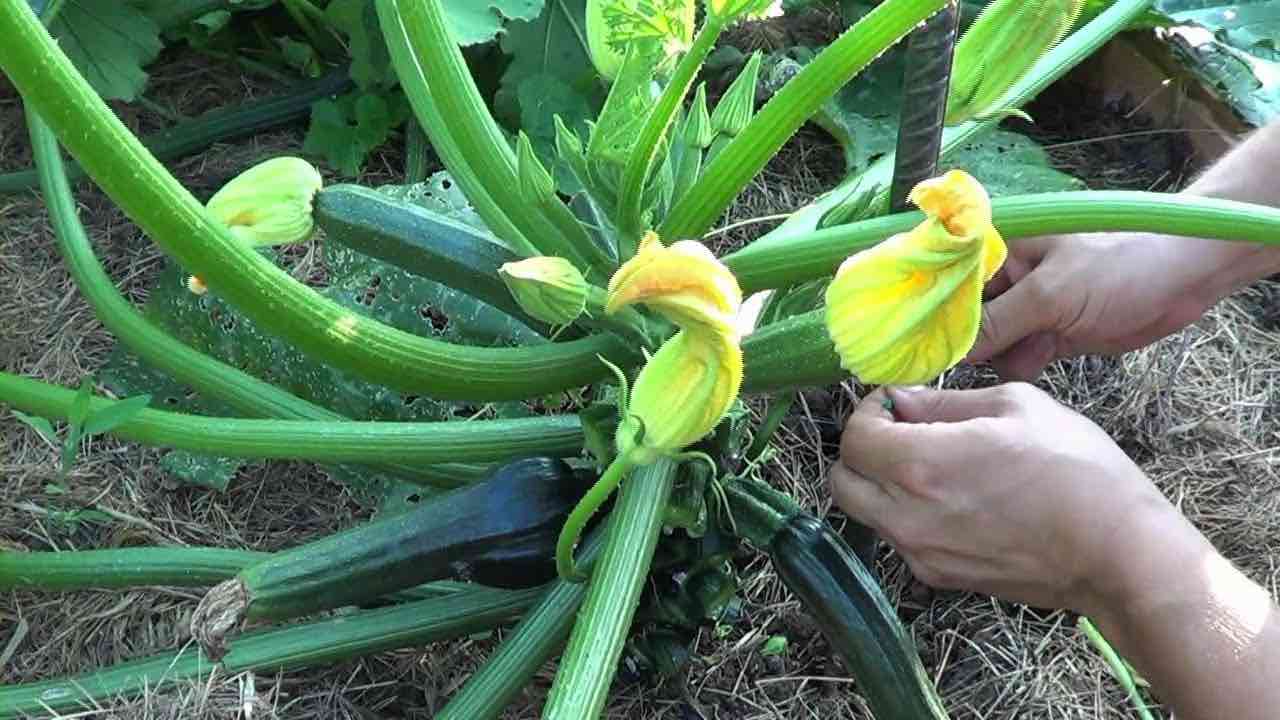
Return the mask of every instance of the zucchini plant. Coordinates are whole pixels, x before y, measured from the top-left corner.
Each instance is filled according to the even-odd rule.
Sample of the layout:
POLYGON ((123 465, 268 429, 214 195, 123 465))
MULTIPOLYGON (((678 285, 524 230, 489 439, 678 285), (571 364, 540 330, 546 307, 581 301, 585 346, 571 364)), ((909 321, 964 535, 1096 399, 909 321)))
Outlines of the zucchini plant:
MULTIPOLYGON (((668 525, 703 534, 708 524, 769 554, 784 580, 819 619, 878 718, 946 718, 906 631, 866 567, 828 527, 752 477, 735 442, 743 393, 785 393, 849 378, 884 384, 930 381, 960 361, 976 339, 982 287, 1004 261, 1006 240, 1054 232, 1138 230, 1258 242, 1280 239, 1280 211, 1233 202, 1146 193, 1078 192, 990 198, 979 178, 958 168, 916 184, 909 197, 921 212, 885 214, 893 159, 882 159, 740 250, 718 258, 700 239, 791 136, 861 70, 945 5, 948 0, 887 0, 875 6, 756 109, 754 60, 713 109, 698 74, 725 29, 776 9, 763 0, 588 0, 590 43, 610 90, 596 121, 580 128, 555 119, 554 168, 523 131, 512 139, 495 120, 468 69, 442 0, 374 0, 378 25, 417 122, 480 221, 472 225, 377 190, 349 185, 322 188, 305 164, 275 158, 249 170, 206 204, 197 201, 111 113, 22 0, 0 0, 0 66, 24 98, 48 211, 74 279, 107 327, 149 363, 229 406, 240 417, 205 417, 148 409, 131 413, 111 432, 141 443, 243 457, 304 459, 376 468, 432 491, 489 479, 311 545, 267 557, 192 549, 67 557, 45 566, 0 554, 0 585, 57 590, 93 582, 87 569, 99 566, 109 587, 154 582, 218 585, 196 622, 215 616, 218 636, 251 619, 264 622, 355 604, 354 616, 231 636, 229 648, 192 649, 62 681, 0 689, 0 716, 71 707, 149 686, 239 670, 288 668, 468 633, 523 617, 492 658, 438 715, 447 718, 496 718, 546 660, 564 651, 543 717, 574 720, 599 716, 621 655, 668 525), (318 363, 389 390, 446 401, 530 403, 535 417, 444 422, 381 422, 341 415, 190 348, 144 318, 113 290, 80 225, 57 144, 190 276, 190 290, 214 296, 318 363), (418 335, 336 302, 279 268, 263 247, 308 240, 316 224, 336 243, 467 295, 527 329, 519 343, 488 347, 418 335), (462 584, 419 584, 452 576, 456 560, 491 569, 462 584), (772 293, 757 320, 743 312, 744 294, 772 293), (523 582, 507 571, 521 563, 542 568, 523 582)), ((945 155, 1010 113, 1146 10, 1144 0, 1117 0, 1075 32, 1018 33, 1017 23, 1071 24, 1080 3, 999 1, 971 29, 989 55, 1002 42, 1021 66, 983 77, 980 52, 958 54, 956 103, 940 147, 945 155)), ((57 419, 72 414, 74 392, 0 373, 0 401, 23 413, 57 419)), ((119 401, 94 398, 89 409, 103 412, 119 401)))

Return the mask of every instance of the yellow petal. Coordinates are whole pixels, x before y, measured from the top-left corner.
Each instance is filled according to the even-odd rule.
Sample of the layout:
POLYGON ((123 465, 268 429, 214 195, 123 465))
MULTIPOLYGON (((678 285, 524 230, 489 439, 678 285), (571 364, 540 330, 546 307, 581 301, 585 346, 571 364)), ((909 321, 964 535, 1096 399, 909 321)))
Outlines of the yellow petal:
POLYGON ((731 332, 742 301, 741 292, 735 277, 705 246, 695 241, 680 241, 667 248, 648 234, 635 255, 616 271, 609 284, 606 311, 611 313, 631 304, 645 303, 684 328, 704 327, 720 333, 731 332))
POLYGON ((210 199, 206 206, 209 213, 224 224, 238 240, 256 246, 278 245, 305 241, 313 230, 312 201, 322 186, 322 178, 312 165, 296 157, 276 157, 255 165, 229 182, 210 199))
POLYGON ((617 434, 619 454, 631 454, 634 461, 644 464, 661 455, 677 452, 710 433, 731 407, 739 392, 743 376, 743 357, 738 344, 731 338, 683 330, 664 343, 641 371, 632 390, 627 417, 617 434), (635 447, 635 439, 643 428, 639 447, 635 447))
POLYGON ((990 201, 985 189, 967 174, 956 170, 918 185, 910 197, 930 216, 910 232, 902 234, 846 259, 826 293, 827 327, 843 367, 865 382, 880 384, 912 384, 928 382, 963 359, 976 341, 980 322, 982 288, 1003 263, 1006 253, 1004 242, 991 223, 990 201))

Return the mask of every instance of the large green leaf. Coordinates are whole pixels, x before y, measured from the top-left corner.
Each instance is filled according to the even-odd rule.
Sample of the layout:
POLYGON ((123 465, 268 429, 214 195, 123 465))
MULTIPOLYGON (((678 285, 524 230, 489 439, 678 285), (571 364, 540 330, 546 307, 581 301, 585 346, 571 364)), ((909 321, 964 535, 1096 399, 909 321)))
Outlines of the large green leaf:
POLYGON ((557 116, 582 136, 586 135, 587 121, 594 119, 604 101, 605 89, 591 63, 585 33, 585 0, 549 0, 535 20, 510 22, 501 39, 501 49, 512 58, 503 75, 494 103, 499 118, 511 129, 520 128, 529 136, 540 159, 546 167, 554 169, 558 188, 571 195, 582 189, 554 151, 555 130, 553 118, 557 116))
POLYGON ((1158 0, 1155 6, 1175 24, 1199 26, 1211 34, 1207 39, 1179 32, 1170 36, 1175 53, 1194 76, 1218 93, 1245 121, 1260 127, 1280 114, 1280 4, 1272 0, 1244 0, 1228 3, 1212 0, 1158 0))
POLYGON ((966 170, 981 182, 993 197, 1030 193, 1084 190, 1085 186, 1082 181, 1052 167, 1051 160, 1045 150, 1033 140, 1017 133, 1001 130, 996 130, 984 134, 976 141, 959 149, 942 162, 941 169, 958 168, 966 170))
POLYGON ((163 47, 160 37, 160 29, 149 17, 129 3, 116 0, 67 0, 51 29, 61 48, 98 93, 106 99, 135 100, 147 82, 147 74, 142 68, 155 59, 163 47))
POLYGON ((532 20, 538 17, 543 8, 545 0, 444 0, 444 6, 454 34, 462 45, 470 45, 487 42, 497 37, 502 31, 507 20, 532 20))

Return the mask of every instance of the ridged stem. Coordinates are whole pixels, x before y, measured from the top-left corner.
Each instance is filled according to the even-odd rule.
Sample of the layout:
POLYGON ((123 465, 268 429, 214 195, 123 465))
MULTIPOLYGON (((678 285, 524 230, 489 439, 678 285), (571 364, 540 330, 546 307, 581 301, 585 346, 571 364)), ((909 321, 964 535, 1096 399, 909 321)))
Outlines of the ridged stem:
MULTIPOLYGON (((1189 195, 1130 191, 1077 191, 1010 196, 993 199, 994 224, 1007 239, 1053 234, 1120 231, 1153 233, 1265 244, 1280 244, 1280 208, 1189 195)), ((920 212, 909 212, 840 225, 788 238, 785 243, 754 243, 723 258, 726 265, 734 272, 745 294, 830 275, 851 254, 915 226, 924 218, 920 212)))
POLYGON ((0 551, 0 591, 18 590, 67 591, 94 588, 124 588, 158 585, 180 587, 199 587, 210 586, 230 578, 244 568, 269 557, 268 553, 215 548, 175 546, 51 552, 0 551))
POLYGON ((699 30, 689 51, 681 58, 655 106, 648 116, 627 159, 619 195, 618 225, 628 252, 623 253, 624 258, 633 254, 642 230, 641 206, 645 185, 660 147, 700 69, 726 26, 725 19, 709 14, 704 26, 699 30))
MULTIPOLYGON (((464 158, 475 178, 520 233, 522 246, 514 248, 529 254, 557 255, 573 261, 580 269, 607 272, 611 262, 585 232, 571 237, 564 231, 582 228, 566 204, 559 202, 536 205, 525 203, 520 195, 515 154, 485 104, 448 25, 447 15, 439 0, 378 0, 377 5, 381 23, 398 47, 393 53, 398 75, 420 76, 404 87, 409 94, 425 89, 437 110, 431 114, 447 128, 447 135, 437 139, 434 117, 424 117, 424 126, 437 146, 453 142, 458 150, 450 156, 464 158), (430 66, 431 73, 422 73, 420 69, 430 66), (587 239, 585 245, 572 239, 587 239)), ((411 98, 415 112, 428 98, 411 98)))
MULTIPOLYGON (((252 417, 296 420, 341 421, 347 418, 306 401, 240 370, 195 350, 151 323, 122 296, 95 256, 91 243, 79 218, 75 201, 53 133, 34 111, 28 107, 26 118, 45 203, 62 258, 77 287, 93 309, 96 316, 115 337, 145 362, 208 397, 215 398, 252 417)), ((454 487, 483 474, 485 467, 458 465, 424 468, 384 464, 376 468, 411 481, 439 487, 454 487)))
MULTIPOLYGON (((1007 99, 1007 107, 1016 108, 1027 102, 1078 64, 1092 55, 1114 36, 1125 29, 1152 4, 1152 0, 1117 0, 1082 28, 1073 33, 1045 56, 1011 89, 1007 99)), ((802 237, 819 228, 845 222, 844 204, 848 202, 858 204, 870 193, 874 193, 873 206, 886 208, 894 161, 894 155, 885 155, 862 173, 848 177, 836 188, 791 216, 786 222, 755 241, 752 245, 769 245, 796 237, 802 237)), ((972 140, 977 134, 997 126, 999 117, 985 120, 967 122, 949 129, 944 133, 941 150, 943 158, 972 140)))
MULTIPOLYGON (((582 583, 557 579, 538 603, 506 637, 493 655, 472 675, 458 692, 436 716, 434 720, 495 720, 554 654, 564 647, 580 607, 588 592, 588 586, 582 583)), ((589 570, 596 559, 603 543, 604 530, 596 530, 585 540, 580 556, 581 566, 589 570)))
POLYGON ((598 717, 604 705, 647 578, 673 484, 675 465, 671 460, 662 459, 638 470, 622 487, 616 504, 611 513, 604 549, 592 572, 589 589, 555 679, 543 716, 544 720, 593 720, 598 717))
MULTIPOLYGON (((580 453, 584 436, 577 416, 571 415, 527 419, 454 422, 324 422, 215 418, 144 409, 111 433, 144 444, 218 456, 270 459, 291 459, 343 463, 368 463, 393 459, 398 462, 441 463, 465 458, 477 462, 495 462, 531 453, 565 457, 580 453)), ((65 419, 75 397, 76 392, 0 371, 0 402, 41 417, 65 419)), ((115 403, 111 399, 93 398, 89 413, 96 413, 115 403)))
POLYGON ((0 687, 0 719, 93 709, 97 703, 181 685, 207 682, 216 675, 224 677, 247 671, 275 671, 336 662, 387 650, 423 645, 488 630, 519 616, 542 596, 542 588, 516 592, 477 588, 440 598, 340 616, 321 621, 241 636, 220 663, 209 661, 193 642, 180 650, 70 678, 0 687))
POLYGON ((665 238, 699 237, 717 220, 738 194, 803 124, 853 77, 916 26, 943 6, 947 0, 889 0, 877 6, 825 49, 773 97, 748 124, 709 164, 691 189, 673 208, 661 226, 660 235, 665 238))
POLYGON ((412 335, 356 314, 325 298, 288 275, 254 249, 236 240, 164 169, 96 95, 30 11, 24 0, 0 0, 0 67, 22 95, 46 121, 89 174, 149 236, 212 289, 268 331, 283 337, 303 352, 360 377, 406 392, 444 399, 487 400, 515 399, 582 386, 608 374, 597 356, 602 355, 629 365, 630 350, 618 339, 601 337, 522 348, 465 347, 412 335))

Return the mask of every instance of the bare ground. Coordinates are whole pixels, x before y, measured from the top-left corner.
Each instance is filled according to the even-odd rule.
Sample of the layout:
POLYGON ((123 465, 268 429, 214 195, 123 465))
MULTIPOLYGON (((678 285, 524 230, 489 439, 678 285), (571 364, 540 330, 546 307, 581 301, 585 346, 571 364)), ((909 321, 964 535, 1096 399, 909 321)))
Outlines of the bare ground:
MULTIPOLYGON (((1276 473, 1280 285, 1265 281, 1225 301, 1200 323, 1150 348, 1116 359, 1085 358, 1057 364, 1046 374, 1041 386, 1104 426, 1229 558, 1276 593, 1280 549, 1280 480, 1276 473)), ((0 416, 0 543, 35 550, 182 543, 268 550, 290 546, 356 523, 367 514, 343 487, 308 465, 270 462, 245 471, 225 494, 172 485, 157 469, 158 452, 104 439, 87 447, 62 496, 47 491, 58 464, 56 452, 6 414, 0 416), (71 522, 57 511, 86 507, 108 511, 111 522, 71 522)), ((885 549, 878 566, 955 718, 1131 718, 1123 695, 1063 613, 1045 613, 964 593, 934 593, 912 581, 900 559, 885 549)), ((688 673, 661 683, 627 676, 615 686, 608 717, 668 719, 867 718, 866 708, 820 635, 763 561, 742 568, 747 618, 726 637, 699 636, 688 673), (785 656, 763 657, 759 645, 772 634, 790 639, 785 656)), ((332 667, 274 675, 240 675, 112 704, 80 717, 159 720, 163 718, 429 718, 501 638, 497 635, 378 655, 332 667)), ((130 592, 88 592, 65 595, 14 593, 0 596, 0 683, 56 678, 188 643, 187 620, 198 596, 194 591, 157 588, 130 592)), ((61 267, 35 197, 0 197, 0 368, 70 386, 96 369, 112 345, 61 267)), ((807 393, 774 442, 777 452, 764 472, 819 513, 831 510, 822 479, 858 387, 839 387, 807 393)), ((734 217, 756 217, 792 209, 831 184, 834 152, 819 134, 805 132, 743 198, 734 217)), ((112 275, 139 302, 161 261, 157 251, 101 195, 84 186, 81 209, 112 275)), ((1175 187, 1187 172, 1175 162, 1147 173, 1155 147, 1122 143, 1103 154, 1075 144, 1055 150, 1058 161, 1100 187, 1175 187)), ((203 196, 265 151, 296 151, 302 136, 293 129, 213 150, 174 165, 181 179, 203 196)), ((197 63, 155 90, 165 103, 186 114, 261 90, 225 69, 197 63)), ((11 169, 27 161, 17 102, 0 98, 0 165, 11 169)), ((507 718, 535 718, 555 668, 549 665, 507 718)), ((1084 128, 1046 122, 1049 143, 1110 135, 1101 125, 1084 128)), ((961 388, 993 381, 984 370, 961 367, 946 382, 961 388)), ((372 165, 383 180, 398 174, 398 159, 390 152, 372 165)), ((130 115, 131 125, 144 130, 152 119, 130 115)))

